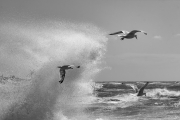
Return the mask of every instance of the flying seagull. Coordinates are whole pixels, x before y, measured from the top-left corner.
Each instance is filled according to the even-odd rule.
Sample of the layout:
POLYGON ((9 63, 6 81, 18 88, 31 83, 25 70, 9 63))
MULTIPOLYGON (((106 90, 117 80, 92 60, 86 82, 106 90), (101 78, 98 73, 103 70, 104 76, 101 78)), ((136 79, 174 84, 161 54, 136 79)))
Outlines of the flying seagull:
POLYGON ((142 86, 138 92, 137 96, 140 96, 145 95, 146 97, 146 93, 143 92, 145 88, 149 83, 150 82, 146 82, 146 83, 143 87, 142 86))
POLYGON ((111 35, 117 35, 122 38, 120 39, 123 40, 125 39, 123 38, 130 39, 131 39, 135 37, 137 40, 137 35, 134 35, 138 32, 141 32, 145 34, 146 36, 147 34, 147 33, 141 30, 133 30, 130 32, 122 30, 123 31, 119 31, 114 33, 108 34, 111 35))
MULTIPOLYGON (((138 93, 137 96, 141 96, 145 95, 146 97, 146 93, 143 92, 145 88, 149 83, 150 82, 146 82, 146 84, 142 87, 139 89, 138 88, 136 85, 132 84, 125 84, 133 88, 136 93, 138 93)), ((124 84, 124 83, 123 82, 123 84, 124 84)))
POLYGON ((59 66, 56 68, 60 68, 59 73, 60 73, 59 76, 60 74, 60 79, 59 83, 61 84, 64 80, 66 72, 66 70, 71 69, 73 69, 73 67, 80 68, 80 66, 70 65, 66 65, 62 66, 59 66))

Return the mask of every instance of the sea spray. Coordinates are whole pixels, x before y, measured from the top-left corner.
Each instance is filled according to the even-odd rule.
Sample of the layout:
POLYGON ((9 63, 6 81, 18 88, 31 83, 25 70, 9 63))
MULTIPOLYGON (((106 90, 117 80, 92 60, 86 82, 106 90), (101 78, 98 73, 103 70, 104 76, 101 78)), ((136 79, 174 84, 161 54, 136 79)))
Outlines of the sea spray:
POLYGON ((180 92, 178 91, 169 90, 166 88, 161 89, 163 88, 155 88, 157 89, 147 90, 147 96, 158 98, 163 97, 167 97, 176 96, 176 97, 180 96, 180 92))
MULTIPOLYGON (((4 106, 5 110, 0 109, 3 117, 0 119, 7 120, 68 120, 70 119, 75 120, 87 118, 83 107, 94 98, 90 95, 92 92, 92 86, 93 78, 100 70, 100 63, 106 49, 106 43, 107 39, 104 35, 98 28, 93 26, 93 25, 65 23, 59 22, 45 22, 40 24, 36 23, 31 24, 17 23, 13 23, 1 24, 0 33, 2 36, 1 46, 2 52, 0 53, 3 57, 2 58, 1 64, 5 63, 6 70, 1 69, 1 73, 13 74, 25 77, 26 74, 31 70, 36 70, 35 75, 31 79, 26 88, 21 83, 15 94, 9 92, 11 98, 16 98, 12 100, 10 105, 4 106), (68 70, 64 82, 61 84, 58 83, 59 79, 59 75, 57 66, 67 64, 81 65, 81 68, 77 69, 68 70), (22 69, 15 70, 19 67, 22 69), (20 96, 13 96, 18 95, 20 96)), ((1 104, 6 104, 6 101, 1 101, 1 104)))

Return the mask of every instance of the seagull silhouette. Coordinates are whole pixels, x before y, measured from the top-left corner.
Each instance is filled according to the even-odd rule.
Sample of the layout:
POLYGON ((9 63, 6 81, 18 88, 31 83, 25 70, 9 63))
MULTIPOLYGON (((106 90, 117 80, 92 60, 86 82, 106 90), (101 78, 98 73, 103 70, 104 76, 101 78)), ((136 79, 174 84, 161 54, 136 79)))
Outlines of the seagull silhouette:
POLYGON ((111 35, 117 35, 122 38, 120 39, 123 40, 125 39, 123 38, 129 39, 136 38, 137 40, 137 35, 136 34, 137 32, 141 32, 145 34, 146 36, 147 34, 147 33, 141 30, 133 30, 130 32, 122 30, 123 31, 119 31, 114 33, 108 34, 111 35))
POLYGON ((60 73, 59 76, 60 74, 60 79, 59 83, 61 84, 64 80, 66 72, 66 70, 71 69, 73 69, 73 67, 80 68, 80 66, 70 65, 62 65, 64 66, 59 66, 56 68, 60 68, 59 73, 60 73))
MULTIPOLYGON (((146 96, 146 93, 144 93, 144 90, 146 86, 149 84, 149 82, 146 82, 146 84, 144 86, 139 89, 138 88, 136 85, 133 84, 125 84, 126 85, 130 86, 130 87, 132 87, 135 92, 138 93, 137 96, 142 96, 145 95, 146 96)), ((124 84, 124 83, 123 84, 124 84)))
POLYGON ((146 84, 142 87, 139 89, 137 96, 141 96, 145 95, 146 97, 146 93, 143 92, 145 88, 149 83, 150 82, 146 82, 146 84))

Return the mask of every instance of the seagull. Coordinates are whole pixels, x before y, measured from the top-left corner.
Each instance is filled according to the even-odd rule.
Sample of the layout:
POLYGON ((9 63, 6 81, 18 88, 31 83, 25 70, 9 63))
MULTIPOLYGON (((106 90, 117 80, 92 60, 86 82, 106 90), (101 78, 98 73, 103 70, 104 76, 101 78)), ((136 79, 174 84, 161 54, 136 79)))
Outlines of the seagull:
POLYGON ((60 79, 59 83, 61 84, 64 80, 66 72, 66 70, 71 69, 73 69, 73 67, 80 68, 80 66, 70 65, 62 65, 64 66, 59 66, 56 68, 60 68, 59 73, 60 73, 59 76, 60 74, 60 79))
POLYGON ((143 87, 142 86, 138 92, 137 96, 141 96, 145 95, 146 97, 146 93, 143 93, 143 92, 145 88, 149 83, 150 82, 146 82, 146 83, 143 87))
POLYGON ((133 30, 130 32, 122 30, 123 31, 119 31, 114 33, 108 34, 110 35, 114 35, 118 34, 119 37, 121 37, 121 40, 124 40, 124 38, 129 39, 131 39, 135 37, 137 40, 137 35, 134 35, 138 32, 141 32, 145 34, 146 36, 147 34, 147 33, 141 30, 133 30), (122 35, 122 33, 123 33, 123 34, 122 35))
MULTIPOLYGON (((141 96, 145 95, 146 97, 146 93, 143 92, 145 88, 149 83, 150 82, 146 82, 146 84, 142 87, 139 89, 138 88, 136 85, 132 84, 125 84, 133 88, 136 93, 138 93, 137 96, 141 96)), ((124 83, 123 82, 123 84, 124 84, 124 83)))

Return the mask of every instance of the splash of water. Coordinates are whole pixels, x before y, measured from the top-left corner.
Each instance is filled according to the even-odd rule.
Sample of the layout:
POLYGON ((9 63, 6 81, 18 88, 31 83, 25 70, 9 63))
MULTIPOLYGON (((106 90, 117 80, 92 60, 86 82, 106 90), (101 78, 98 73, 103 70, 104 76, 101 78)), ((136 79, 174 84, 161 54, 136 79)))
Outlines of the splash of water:
POLYGON ((88 118, 84 112, 84 106, 88 105, 88 99, 89 103, 93 97, 88 94, 92 94, 92 89, 91 85, 93 78, 100 70, 100 64, 106 49, 106 43, 107 39, 102 31, 95 26, 87 24, 77 24, 57 22, 45 22, 40 24, 36 23, 25 24, 11 23, 1 24, 0 27, 1 40, 0 45, 2 59, 0 60, 0 64, 4 64, 3 68, 0 69, 1 73, 5 74, 13 74, 17 76, 25 77, 30 70, 35 70, 36 72, 30 81, 22 81, 18 86, 14 84, 6 84, 3 91, 6 91, 5 96, 9 95, 10 100, 7 98, 1 99, 0 104, 4 106, 0 110, 1 120, 69 120, 74 120, 88 118), (81 69, 68 70, 65 80, 61 85, 58 84, 59 76, 57 66, 64 64, 69 64, 80 65, 81 69), (10 88, 14 87, 14 89, 10 88))
POLYGON ((153 89, 149 91, 147 91, 147 96, 154 97, 158 97, 156 98, 161 97, 167 97, 176 96, 180 96, 180 92, 178 91, 172 91, 165 88, 162 89, 158 88, 157 89, 153 89))

